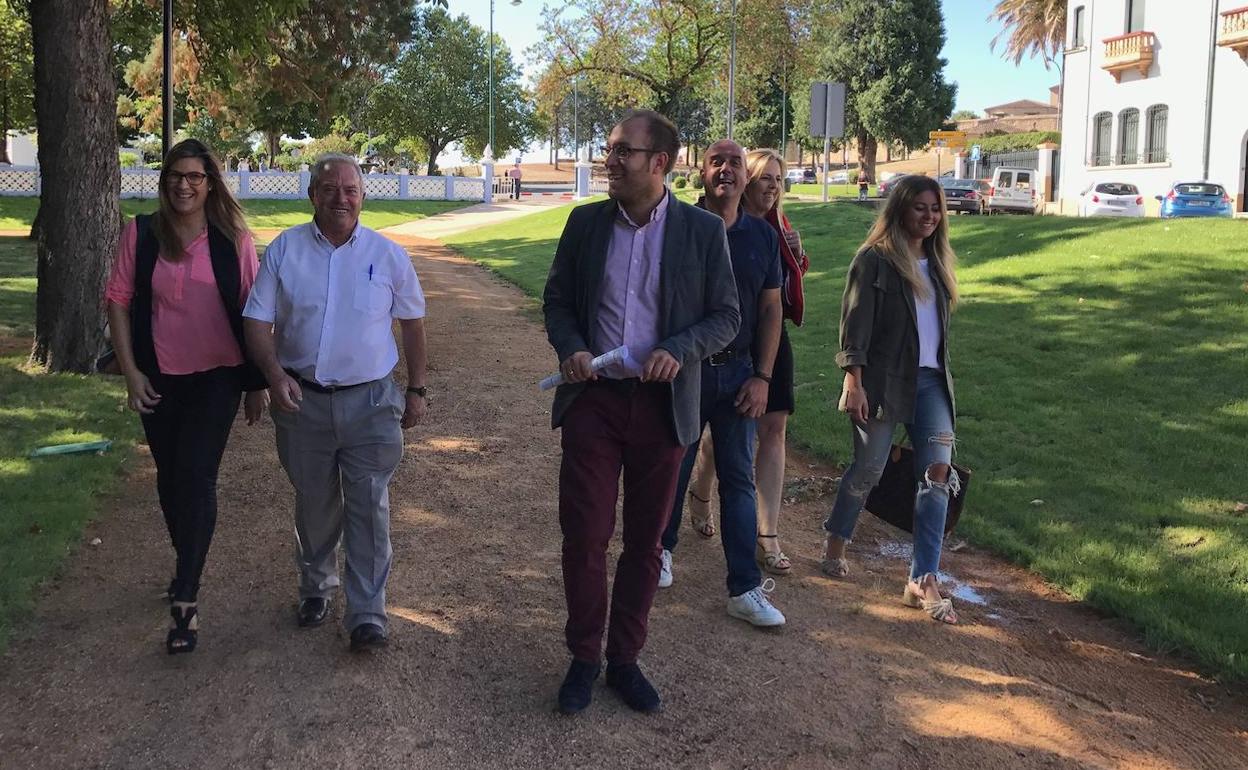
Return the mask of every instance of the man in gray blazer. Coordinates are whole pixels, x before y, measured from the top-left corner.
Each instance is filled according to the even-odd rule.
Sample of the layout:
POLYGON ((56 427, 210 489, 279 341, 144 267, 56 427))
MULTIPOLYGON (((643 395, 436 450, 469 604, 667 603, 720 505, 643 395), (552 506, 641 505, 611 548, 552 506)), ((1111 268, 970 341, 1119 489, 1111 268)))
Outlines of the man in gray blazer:
POLYGON ((610 132, 606 154, 609 200, 574 208, 561 237, 545 288, 543 309, 548 337, 557 354, 565 382, 556 390, 551 425, 563 429, 558 511, 563 536, 562 565, 568 613, 565 635, 573 659, 559 692, 559 709, 572 714, 587 708, 600 667, 602 637, 608 618, 606 551, 613 532, 620 473, 624 474, 623 545, 610 602, 606 682, 632 708, 649 713, 660 709, 660 698, 638 667, 660 568, 660 538, 671 508, 684 449, 699 437, 700 361, 735 338, 741 319, 724 227, 720 218, 676 199, 662 183, 675 161, 679 140, 676 126, 656 112, 637 110, 628 113, 610 132), (589 363, 593 357, 625 345, 630 357, 595 372, 589 363))

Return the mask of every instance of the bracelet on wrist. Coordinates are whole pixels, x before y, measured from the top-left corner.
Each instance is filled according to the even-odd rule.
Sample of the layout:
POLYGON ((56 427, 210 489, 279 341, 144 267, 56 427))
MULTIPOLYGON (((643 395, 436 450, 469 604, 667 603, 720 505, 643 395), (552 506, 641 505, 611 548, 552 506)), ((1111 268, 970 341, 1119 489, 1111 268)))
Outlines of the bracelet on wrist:
POLYGON ((752 376, 756 378, 760 379, 769 384, 773 381, 771 375, 756 370, 752 376))
POLYGON ((405 389, 407 394, 413 394, 423 398, 427 398, 427 386, 409 386, 405 389))

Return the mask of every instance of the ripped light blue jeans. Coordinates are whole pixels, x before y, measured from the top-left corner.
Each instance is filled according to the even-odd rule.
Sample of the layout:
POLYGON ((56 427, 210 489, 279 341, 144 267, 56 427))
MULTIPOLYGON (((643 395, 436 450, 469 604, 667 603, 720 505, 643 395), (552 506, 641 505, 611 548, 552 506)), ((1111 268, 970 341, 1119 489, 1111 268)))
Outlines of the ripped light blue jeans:
MULTIPOLYGON (((954 440, 952 411, 946 390, 944 373, 938 369, 920 368, 918 378, 914 421, 905 426, 915 453, 916 493, 913 535, 913 555, 910 576, 913 581, 938 571, 949 498, 960 489, 960 480, 951 465, 954 440), (936 463, 949 466, 947 481, 938 483, 929 476, 928 469, 936 463)), ((842 477, 834 505, 824 524, 824 530, 846 541, 851 540, 860 513, 870 492, 878 483, 887 462, 897 422, 871 419, 865 426, 851 423, 855 459, 842 477)))

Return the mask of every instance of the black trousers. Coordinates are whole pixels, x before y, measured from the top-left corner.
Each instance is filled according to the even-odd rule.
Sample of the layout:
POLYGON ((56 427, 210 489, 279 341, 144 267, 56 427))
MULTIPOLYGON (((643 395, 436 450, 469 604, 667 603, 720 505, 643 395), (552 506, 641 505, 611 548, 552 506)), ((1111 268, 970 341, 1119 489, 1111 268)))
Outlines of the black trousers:
POLYGON ((216 489, 219 466, 241 398, 242 378, 238 368, 223 367, 188 375, 159 375, 152 379, 153 386, 162 398, 152 414, 142 416, 142 424, 156 465, 158 495, 168 532, 177 557, 174 596, 175 601, 196 601, 201 576, 215 528, 217 511, 216 489))
POLYGON ((511 197, 514 199, 519 200, 521 196, 521 179, 512 177, 511 182, 512 180, 512 188, 511 197))

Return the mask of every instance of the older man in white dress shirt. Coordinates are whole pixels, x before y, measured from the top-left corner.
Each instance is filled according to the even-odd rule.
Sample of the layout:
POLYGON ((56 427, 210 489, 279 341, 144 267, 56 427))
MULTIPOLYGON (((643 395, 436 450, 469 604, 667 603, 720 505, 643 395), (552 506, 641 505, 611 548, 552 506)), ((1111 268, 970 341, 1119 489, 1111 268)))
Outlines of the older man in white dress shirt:
POLYGON ((314 221, 281 232, 268 248, 244 312, 248 348, 268 380, 279 456, 295 491, 296 555, 299 571, 299 626, 319 626, 328 616, 331 596, 338 585, 337 550, 340 539, 345 551, 344 591, 347 605, 344 620, 355 652, 386 644, 385 585, 391 565, 388 483, 404 451, 402 430, 412 427, 426 412, 425 298, 411 260, 401 247, 358 222, 364 196, 361 171, 352 157, 321 156, 312 167, 309 195, 314 207, 314 221), (398 319, 407 371, 406 393, 390 376, 400 359, 391 326, 398 319))

